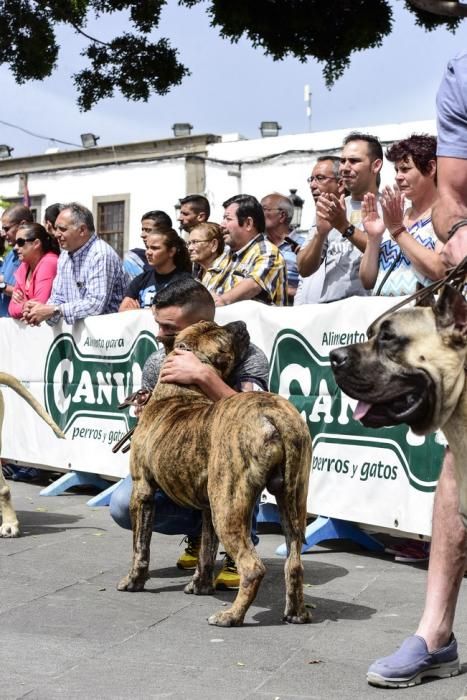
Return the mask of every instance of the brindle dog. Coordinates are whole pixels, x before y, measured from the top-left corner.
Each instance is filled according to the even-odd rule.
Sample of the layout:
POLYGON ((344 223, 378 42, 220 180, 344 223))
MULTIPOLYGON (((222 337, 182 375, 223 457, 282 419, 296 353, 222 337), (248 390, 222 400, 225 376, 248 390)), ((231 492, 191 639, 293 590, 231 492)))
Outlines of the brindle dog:
MULTIPOLYGON (((247 610, 254 599, 266 570, 251 541, 251 518, 255 503, 265 486, 276 496, 286 540, 288 556, 285 565, 286 599, 284 620, 293 623, 308 623, 311 619, 303 601, 303 569, 300 556, 306 522, 306 507, 311 457, 311 439, 307 428, 296 409, 282 397, 266 392, 240 393, 213 403, 197 387, 158 383, 142 414, 132 438, 130 468, 133 484, 130 508, 133 530, 133 562, 129 573, 118 585, 118 590, 141 591, 147 581, 154 510, 154 490, 159 487, 178 504, 202 510, 202 539, 198 567, 185 593, 212 594, 214 565, 219 539, 237 565, 240 577, 239 591, 231 608, 217 612, 208 619, 209 624, 228 627, 242 625, 247 610)), ((180 332, 175 338, 175 346, 190 349, 204 362, 210 363, 223 379, 230 375, 243 349, 248 347, 249 339, 244 322, 232 323, 222 327, 212 322, 202 321, 180 332)))
MULTIPOLYGON (((18 537, 20 533, 18 520, 12 505, 10 489, 5 480, 0 465, 0 508, 2 516, 2 523, 0 527, 0 537, 18 537)), ((32 395, 16 378, 9 374, 0 372, 0 384, 5 385, 12 389, 21 396, 52 429, 57 436, 61 438, 66 437, 41 405, 32 395)), ((4 402, 1 390, 0 393, 0 452, 1 450, 1 431, 4 415, 4 402)))
POLYGON ((377 427, 407 423, 416 434, 426 434, 442 428, 453 452, 460 495, 460 513, 467 527, 467 471, 465 464, 467 449, 467 393, 466 370, 467 346, 467 303, 461 293, 446 285, 437 303, 429 307, 416 307, 385 315, 372 324, 368 330, 368 342, 351 345, 334 350, 330 353, 331 365, 338 384, 347 395, 359 400, 353 416, 366 426, 377 427))

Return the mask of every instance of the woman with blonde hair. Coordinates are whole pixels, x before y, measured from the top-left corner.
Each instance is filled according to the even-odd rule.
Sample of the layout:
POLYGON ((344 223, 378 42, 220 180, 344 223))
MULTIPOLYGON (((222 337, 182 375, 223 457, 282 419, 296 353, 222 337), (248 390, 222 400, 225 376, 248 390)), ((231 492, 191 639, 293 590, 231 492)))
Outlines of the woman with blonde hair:
POLYGON ((203 283, 209 291, 214 291, 210 288, 208 280, 212 275, 207 274, 215 265, 216 259, 223 253, 225 245, 221 227, 217 223, 211 222, 204 222, 199 224, 190 230, 187 246, 192 264, 194 277, 203 283))

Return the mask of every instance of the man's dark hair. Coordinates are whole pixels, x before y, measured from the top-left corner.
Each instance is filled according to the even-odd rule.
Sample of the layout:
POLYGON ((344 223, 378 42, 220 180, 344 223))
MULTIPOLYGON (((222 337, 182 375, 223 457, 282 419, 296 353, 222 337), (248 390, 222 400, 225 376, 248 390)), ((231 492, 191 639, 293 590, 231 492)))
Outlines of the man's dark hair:
POLYGON ((410 155, 416 167, 423 175, 427 175, 431 172, 430 161, 436 161, 437 140, 435 136, 424 134, 412 134, 409 138, 398 141, 391 145, 386 152, 386 158, 393 163, 397 161, 407 161, 410 155))
POLYGON ((92 212, 87 208, 79 203, 75 202, 65 203, 60 205, 60 211, 69 210, 71 215, 72 220, 75 225, 79 225, 84 224, 90 233, 94 233, 95 231, 94 221, 92 212))
POLYGON ((223 207, 226 208, 232 204, 237 204, 238 208, 236 212, 237 219, 240 226, 242 227, 247 217, 251 217, 256 228, 259 233, 264 233, 265 229, 265 220, 263 208, 258 200, 254 196, 241 194, 230 198, 223 203, 223 207))
POLYGON ((164 229, 172 229, 172 220, 169 215, 165 212, 161 210, 152 210, 147 212, 141 217, 141 221, 146 220, 152 220, 159 228, 164 229))
POLYGON ((25 222, 32 223, 34 220, 32 211, 27 207, 21 204, 15 204, 10 206, 4 210, 2 216, 6 214, 11 222, 17 224, 23 221, 25 222))
POLYGON ((215 308, 214 299, 208 290, 199 282, 189 277, 176 280, 162 289, 155 295, 153 304, 156 309, 160 309, 174 306, 182 308, 189 313, 196 311, 200 312, 201 316, 207 315, 206 321, 214 318, 215 308))
POLYGON ((317 163, 329 161, 332 163, 333 173, 334 177, 338 179, 340 178, 339 170, 340 164, 340 157, 333 155, 322 155, 317 158, 317 163))
POLYGON ((374 135, 358 132, 350 132, 345 138, 343 142, 343 146, 344 146, 353 141, 364 141, 367 143, 368 149, 369 154, 372 161, 379 159, 383 160, 383 152, 381 144, 377 137, 373 136, 374 135))
POLYGON ((45 222, 50 222, 55 227, 55 222, 58 215, 60 212, 61 203, 55 203, 50 205, 45 209, 44 218, 45 222))
POLYGON ((179 200, 181 205, 187 204, 191 206, 192 210, 197 214, 204 212, 206 216, 206 220, 208 220, 210 215, 210 205, 208 200, 205 196, 196 194, 191 194, 179 200))

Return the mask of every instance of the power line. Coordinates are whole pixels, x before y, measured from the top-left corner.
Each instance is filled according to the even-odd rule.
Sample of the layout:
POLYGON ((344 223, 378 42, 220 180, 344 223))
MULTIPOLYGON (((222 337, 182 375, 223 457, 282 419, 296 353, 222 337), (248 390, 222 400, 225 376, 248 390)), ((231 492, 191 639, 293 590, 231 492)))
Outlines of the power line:
POLYGON ((19 130, 25 133, 34 137, 63 144, 77 147, 81 149, 81 145, 74 143, 65 141, 51 137, 44 136, 37 134, 17 125, 9 123, 5 121, 0 120, 0 124, 2 124, 19 130))

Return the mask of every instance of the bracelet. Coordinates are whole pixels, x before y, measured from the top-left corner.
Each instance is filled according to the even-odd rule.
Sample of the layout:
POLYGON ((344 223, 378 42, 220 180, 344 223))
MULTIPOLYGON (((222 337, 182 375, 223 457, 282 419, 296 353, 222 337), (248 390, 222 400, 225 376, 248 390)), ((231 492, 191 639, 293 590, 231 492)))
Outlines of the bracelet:
POLYGON ((449 231, 447 235, 447 240, 450 240, 457 231, 458 229, 462 227, 467 226, 467 219, 462 219, 453 225, 449 231))
POLYGON ((390 234, 394 241, 395 240, 396 240, 399 235, 403 232, 406 231, 406 227, 403 225, 398 228, 392 233, 390 234))

